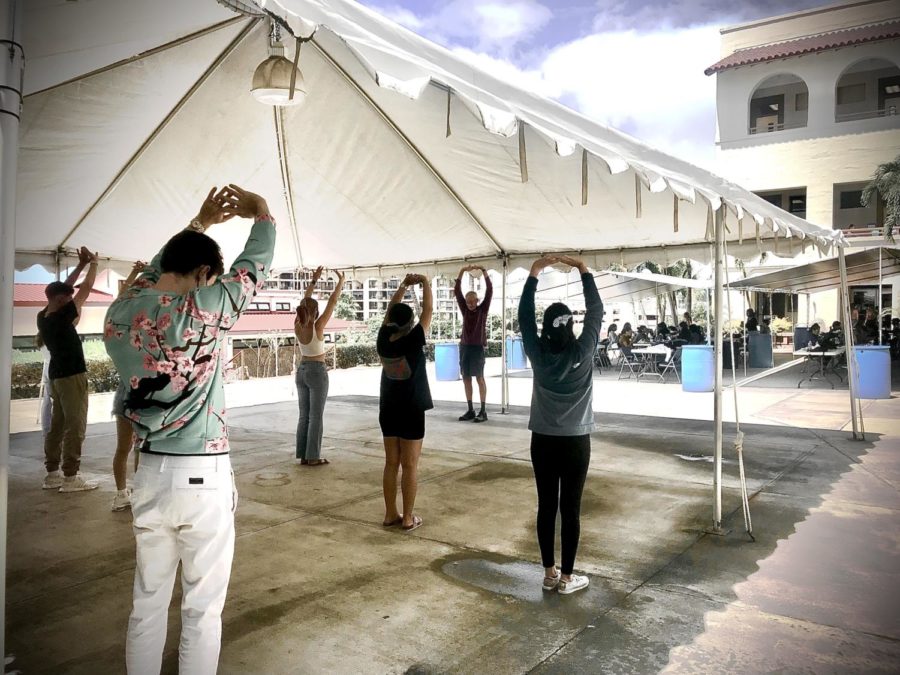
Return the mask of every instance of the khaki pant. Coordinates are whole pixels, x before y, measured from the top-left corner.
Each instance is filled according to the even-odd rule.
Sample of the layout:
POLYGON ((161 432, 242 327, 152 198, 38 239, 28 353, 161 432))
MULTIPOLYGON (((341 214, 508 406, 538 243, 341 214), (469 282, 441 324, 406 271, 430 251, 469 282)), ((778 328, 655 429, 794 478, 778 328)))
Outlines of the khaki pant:
POLYGON ((78 473, 83 444, 85 437, 88 407, 88 382, 86 372, 68 377, 50 380, 50 393, 52 401, 52 414, 50 428, 44 440, 45 466, 48 473, 59 470, 61 461, 64 476, 73 476, 78 473))

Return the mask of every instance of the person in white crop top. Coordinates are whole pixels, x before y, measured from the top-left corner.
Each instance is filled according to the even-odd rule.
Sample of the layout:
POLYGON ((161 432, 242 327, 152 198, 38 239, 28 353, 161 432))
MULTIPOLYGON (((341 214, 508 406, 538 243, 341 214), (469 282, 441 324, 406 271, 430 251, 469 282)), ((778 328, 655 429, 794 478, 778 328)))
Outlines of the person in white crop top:
POLYGON ((299 414, 297 430, 295 459, 300 465, 316 466, 328 464, 328 460, 320 456, 323 433, 323 418, 329 383, 325 359, 324 329, 331 317, 344 283, 344 274, 336 270, 338 281, 322 313, 319 313, 318 302, 311 297, 323 270, 321 266, 315 270, 297 311, 294 329, 301 356, 295 377, 298 394, 299 414))

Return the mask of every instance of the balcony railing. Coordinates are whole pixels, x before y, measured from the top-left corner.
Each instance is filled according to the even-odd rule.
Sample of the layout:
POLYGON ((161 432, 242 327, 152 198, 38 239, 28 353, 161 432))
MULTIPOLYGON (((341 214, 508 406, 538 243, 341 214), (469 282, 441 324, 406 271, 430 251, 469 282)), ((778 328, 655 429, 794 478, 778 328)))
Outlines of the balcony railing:
POLYGON ((835 122, 841 122, 861 120, 882 117, 889 117, 898 115, 898 107, 893 105, 883 109, 872 110, 852 113, 835 113, 835 122))
POLYGON ((873 226, 866 226, 849 228, 845 228, 841 230, 845 238, 852 240, 857 240, 867 238, 873 238, 880 239, 885 237, 886 233, 884 226, 873 226))
POLYGON ((756 135, 766 133, 806 127, 807 123, 794 123, 790 124, 784 123, 770 123, 762 125, 749 127, 749 135, 756 135))

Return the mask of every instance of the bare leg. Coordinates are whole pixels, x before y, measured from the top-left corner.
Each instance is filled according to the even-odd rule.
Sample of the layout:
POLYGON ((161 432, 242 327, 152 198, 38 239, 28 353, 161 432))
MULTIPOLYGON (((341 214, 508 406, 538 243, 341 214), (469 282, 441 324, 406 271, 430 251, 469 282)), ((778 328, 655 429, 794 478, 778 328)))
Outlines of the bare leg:
MULTIPOLYGON (((486 382, 483 376, 476 377, 479 390, 480 401, 482 405, 485 403, 486 397, 486 382)), ((469 385, 471 387, 471 381, 469 385)), ((471 395, 470 398, 471 401, 471 395)))
POLYGON ((463 380, 466 398, 467 401, 472 401, 473 393, 472 377, 463 377, 463 380))
POLYGON ((394 523, 400 516, 397 510, 396 500, 397 494, 397 482, 401 459, 400 439, 396 437, 383 437, 385 453, 385 465, 383 475, 383 490, 385 506, 385 513, 384 524, 394 523))
POLYGON ((417 492, 417 475, 418 463, 422 447, 423 439, 415 440, 399 439, 400 453, 400 463, 402 468, 401 485, 403 508, 403 519, 402 526, 407 527, 414 524, 414 515, 413 511, 417 492))
POLYGON ((113 473, 117 490, 124 490, 126 486, 127 463, 128 455, 132 448, 133 430, 131 422, 125 417, 116 415, 116 431, 117 441, 113 463, 113 473))

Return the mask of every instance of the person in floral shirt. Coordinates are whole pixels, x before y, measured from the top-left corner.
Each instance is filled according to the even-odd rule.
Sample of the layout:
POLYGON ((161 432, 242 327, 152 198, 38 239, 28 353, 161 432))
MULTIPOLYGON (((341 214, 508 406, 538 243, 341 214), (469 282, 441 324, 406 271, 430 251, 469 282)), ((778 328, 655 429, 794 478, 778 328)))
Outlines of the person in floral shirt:
POLYGON ((159 673, 165 643, 168 606, 179 562, 182 566, 183 595, 180 673, 215 673, 220 650, 221 616, 230 575, 234 546, 234 513, 237 497, 231 470, 220 354, 225 336, 268 275, 275 243, 275 227, 264 198, 232 185, 217 191, 213 188, 188 228, 172 237, 132 285, 109 307, 104 332, 105 346, 126 386, 123 410, 138 436, 141 458, 131 498, 137 549, 133 610, 130 617, 126 645, 126 665, 129 673, 159 673), (219 245, 204 233, 207 228, 236 216, 255 219, 244 249, 226 275, 219 245))

